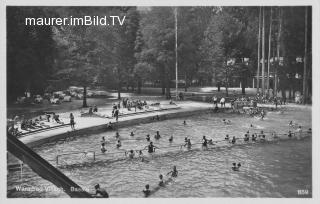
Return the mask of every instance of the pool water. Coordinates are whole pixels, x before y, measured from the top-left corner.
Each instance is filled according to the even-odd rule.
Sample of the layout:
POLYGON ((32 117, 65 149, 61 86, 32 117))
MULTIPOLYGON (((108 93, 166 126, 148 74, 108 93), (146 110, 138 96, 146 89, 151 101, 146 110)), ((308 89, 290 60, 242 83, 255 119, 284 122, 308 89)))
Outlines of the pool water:
MULTIPOLYGON (((193 144, 201 142, 203 134, 215 141, 224 139, 226 134, 241 138, 249 129, 250 133, 264 131, 267 135, 267 141, 272 139, 270 132, 285 133, 289 130, 288 124, 291 120, 302 126, 304 131, 311 127, 311 108, 286 107, 284 112, 269 112, 263 121, 245 115, 217 113, 212 113, 139 125, 119 129, 122 145, 121 149, 116 149, 115 131, 81 137, 69 142, 52 146, 43 146, 35 149, 40 155, 54 163, 56 155, 80 151, 93 151, 100 154, 100 145, 101 137, 105 137, 107 141, 106 147, 108 151, 103 155, 97 155, 96 160, 110 160, 114 162, 104 162, 78 167, 60 169, 71 179, 84 188, 90 188, 89 192, 94 192, 93 186, 98 183, 108 191, 110 197, 143 197, 142 191, 145 185, 149 184, 151 189, 157 186, 159 174, 163 174, 166 180, 166 174, 175 164, 179 173, 178 177, 164 187, 155 192, 151 197, 312 197, 312 163, 311 136, 299 140, 291 139, 262 143, 244 143, 241 139, 237 140, 237 145, 232 145, 224 141, 218 143, 208 150, 202 150, 199 145, 193 145, 193 150, 189 151, 179 146, 184 144, 184 138, 188 136, 193 144), (149 133, 155 146, 159 147, 152 158, 148 156, 145 161, 125 159, 124 151, 142 149, 149 144, 144 138, 149 133), (231 167, 233 162, 241 163, 240 171, 233 171, 231 167), (162 138, 157 141, 152 137, 158 129, 162 138), (309 190, 307 195, 298 195, 298 190, 309 190), (222 123, 222 118, 232 121, 229 126, 222 123), (173 142, 169 143, 168 139, 173 134, 173 142), (133 130, 135 136, 129 136, 133 130), (187 124, 183 125, 184 119, 187 124)), ((8 189, 12 189, 17 185, 22 184, 36 186, 48 186, 53 185, 34 174, 31 170, 26 170, 21 180, 17 172, 8 174, 8 189)), ((69 197, 65 194, 57 191, 27 192, 8 191, 8 197, 69 197)), ((66 156, 61 158, 61 162, 81 162, 81 160, 66 156)), ((143 155, 149 155, 145 150, 143 155)))

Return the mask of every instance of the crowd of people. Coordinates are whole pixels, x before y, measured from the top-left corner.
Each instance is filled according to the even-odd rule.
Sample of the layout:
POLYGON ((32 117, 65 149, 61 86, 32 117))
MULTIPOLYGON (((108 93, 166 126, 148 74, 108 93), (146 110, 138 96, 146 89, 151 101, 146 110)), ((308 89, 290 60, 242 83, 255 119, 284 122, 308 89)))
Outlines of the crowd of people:
MULTIPOLYGON (((8 127, 7 132, 15 136, 19 136, 36 131, 46 129, 51 129, 49 128, 60 126, 65 124, 60 118, 59 114, 57 114, 54 112, 48 112, 43 115, 41 115, 35 118, 27 119, 26 119, 23 114, 21 117, 17 116, 14 117, 12 121, 8 127)), ((74 129, 74 118, 72 114, 71 112, 70 117, 70 119, 72 115, 73 120, 70 120, 71 128, 74 129)))

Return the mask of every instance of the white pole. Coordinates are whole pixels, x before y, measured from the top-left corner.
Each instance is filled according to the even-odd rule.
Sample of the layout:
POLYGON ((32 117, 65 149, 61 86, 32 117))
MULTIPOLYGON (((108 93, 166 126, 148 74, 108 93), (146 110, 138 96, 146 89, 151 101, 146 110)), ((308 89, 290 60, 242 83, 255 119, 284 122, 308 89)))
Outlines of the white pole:
POLYGON ((175 15, 175 54, 176 60, 175 64, 176 72, 176 100, 178 100, 178 59, 177 44, 178 37, 177 34, 178 34, 177 27, 177 8, 176 6, 174 11, 175 15))

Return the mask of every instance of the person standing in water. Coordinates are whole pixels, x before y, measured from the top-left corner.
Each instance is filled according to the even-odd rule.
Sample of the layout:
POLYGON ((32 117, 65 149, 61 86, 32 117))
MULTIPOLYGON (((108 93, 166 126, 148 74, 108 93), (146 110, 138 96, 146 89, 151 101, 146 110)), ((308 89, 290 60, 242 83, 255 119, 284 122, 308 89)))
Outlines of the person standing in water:
POLYGON ((170 144, 173 140, 173 136, 171 134, 171 136, 169 139, 170 144))
POLYGON ((156 135, 154 136, 156 140, 157 138, 157 140, 161 138, 160 133, 159 135, 159 131, 156 131, 156 135))
POLYGON ((144 148, 146 149, 147 148, 148 149, 148 153, 152 153, 156 151, 154 150, 159 147, 154 146, 152 141, 151 143, 150 141, 150 144, 144 148))
POLYGON ((161 187, 165 186, 164 185, 163 176, 161 173, 159 176, 159 181, 158 185, 161 187))
POLYGON ((104 153, 107 151, 105 147, 105 143, 102 143, 101 146, 101 152, 104 153))
POLYGON ((203 149, 207 149, 207 146, 208 142, 205 135, 204 137, 203 135, 202 143, 202 147, 203 149))
POLYGON ((143 192, 145 197, 148 197, 150 195, 151 191, 149 189, 149 185, 148 183, 145 187, 145 189, 141 192, 143 192))
POLYGON ((167 173, 167 175, 171 174, 171 177, 177 177, 178 176, 178 172, 175 165, 174 167, 173 165, 173 170, 167 173))

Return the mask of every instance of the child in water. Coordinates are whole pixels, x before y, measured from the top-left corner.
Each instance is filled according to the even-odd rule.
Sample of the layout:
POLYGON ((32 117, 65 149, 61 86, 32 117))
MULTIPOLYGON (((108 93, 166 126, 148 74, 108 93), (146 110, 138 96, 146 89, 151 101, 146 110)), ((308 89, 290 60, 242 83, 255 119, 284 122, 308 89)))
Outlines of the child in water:
POLYGON ((178 172, 175 165, 174 167, 173 165, 173 170, 167 173, 167 175, 171 174, 171 177, 177 177, 178 176, 178 172))
POLYGON ((163 176, 161 173, 159 176, 159 184, 158 185, 162 187, 164 186, 163 176))
POLYGON ((115 137, 118 138, 120 137, 119 132, 116 132, 116 133, 115 137))
POLYGON ((173 140, 173 136, 171 134, 171 136, 169 139, 170 144, 173 140))
POLYGON ((134 151, 132 150, 130 150, 128 155, 130 159, 133 159, 134 157, 134 151))
POLYGON ((148 197, 150 195, 151 191, 149 189, 149 185, 148 183, 145 187, 145 189, 143 191, 145 197, 148 197))
POLYGON ((150 136, 151 135, 147 134, 146 139, 149 143, 150 140, 150 136))
POLYGON ((236 163, 233 163, 232 170, 237 171, 239 171, 239 169, 241 166, 241 165, 239 162, 237 166, 236 167, 236 163))
POLYGON ((131 131, 130 136, 134 136, 134 133, 132 132, 131 131))
POLYGON ((116 148, 120 148, 121 146, 121 141, 119 139, 117 142, 116 148))
POLYGON ((107 151, 105 147, 105 143, 102 143, 101 146, 101 152, 104 153, 107 151))
POLYGON ((236 142, 236 139, 234 135, 233 138, 231 142, 233 144, 237 143, 236 142))
POLYGON ((225 138, 225 140, 229 140, 229 135, 227 134, 225 138))

